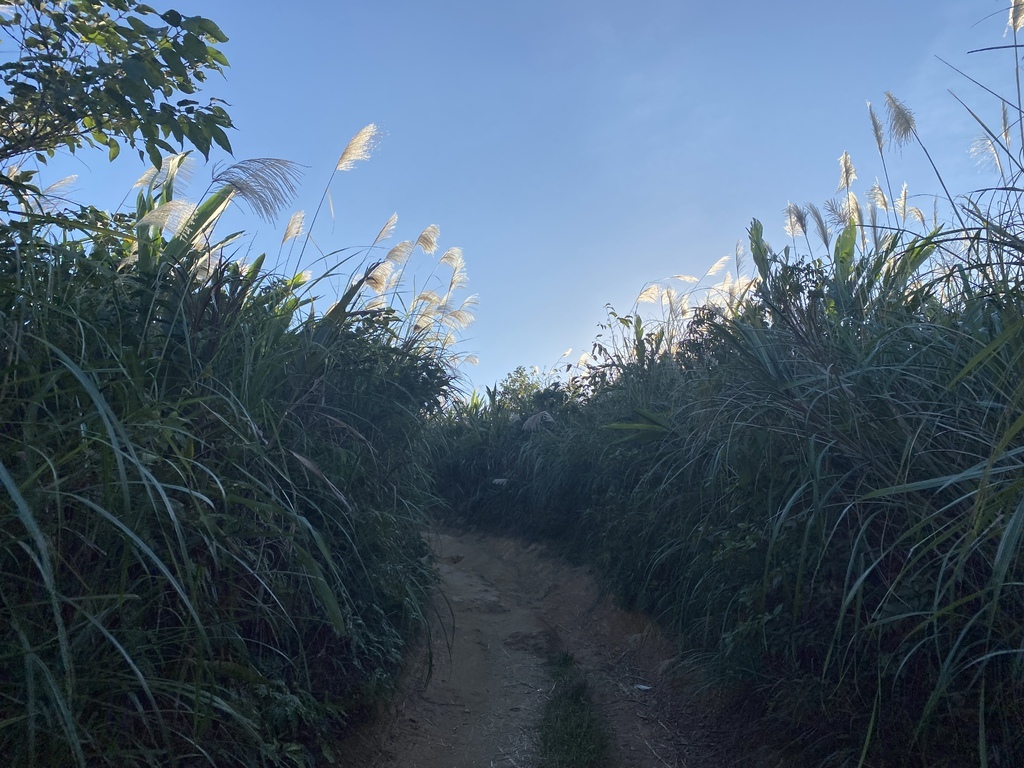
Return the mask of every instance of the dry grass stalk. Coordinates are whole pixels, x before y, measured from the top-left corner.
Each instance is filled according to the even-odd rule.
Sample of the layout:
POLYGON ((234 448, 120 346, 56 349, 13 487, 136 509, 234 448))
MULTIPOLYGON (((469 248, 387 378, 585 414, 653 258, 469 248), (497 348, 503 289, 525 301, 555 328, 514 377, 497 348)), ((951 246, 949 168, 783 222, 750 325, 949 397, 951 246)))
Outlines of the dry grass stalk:
POLYGON ((784 226, 786 234, 792 238, 804 236, 806 232, 807 214, 800 206, 791 202, 787 204, 785 211, 786 221, 784 226))
POLYGON ((857 175, 850 156, 845 150, 839 160, 841 171, 840 180, 836 191, 848 190, 851 188, 853 181, 857 179, 857 175))
POLYGON ((196 211, 196 204, 185 200, 178 199, 169 201, 155 208, 140 219, 137 223, 137 227, 151 227, 161 231, 168 231, 174 234, 178 234, 196 211))
POLYGON ((637 298, 637 303, 653 303, 658 301, 661 295, 662 288, 657 284, 651 284, 641 291, 641 292, 637 298))
POLYGON ((376 125, 371 123, 359 131, 348 143, 340 156, 336 167, 336 171, 347 171, 352 169, 357 162, 369 159, 371 155, 375 140, 378 135, 378 129, 376 125))
POLYGON ((399 265, 404 265, 408 260, 414 248, 414 243, 411 241, 401 241, 390 249, 385 259, 399 265))
POLYGON ((393 234, 397 224, 398 218, 397 213, 393 213, 374 239, 373 245, 376 245, 382 241, 390 238, 393 234))
POLYGON ((301 210, 293 213, 286 227, 282 240, 282 245, 290 240, 300 237, 304 233, 305 213, 301 210))
POLYGON ((890 133, 898 147, 916 137, 916 125, 913 114, 908 107, 891 93, 886 91, 886 104, 888 112, 890 133))
POLYGON ((426 254, 433 254, 437 248, 437 241, 440 233, 437 225, 431 224, 422 231, 416 242, 416 246, 420 247, 426 254))
POLYGON ((1009 11, 1009 17, 1008 24, 1010 29, 1014 32, 1019 31, 1024 25, 1024 0, 1012 0, 1009 11))

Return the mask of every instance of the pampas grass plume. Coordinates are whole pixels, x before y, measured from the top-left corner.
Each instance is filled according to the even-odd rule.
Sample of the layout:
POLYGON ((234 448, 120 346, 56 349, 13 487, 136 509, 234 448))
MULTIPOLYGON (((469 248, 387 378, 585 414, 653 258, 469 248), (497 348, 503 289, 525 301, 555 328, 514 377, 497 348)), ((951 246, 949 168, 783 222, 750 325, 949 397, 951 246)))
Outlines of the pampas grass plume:
POLYGON ((371 123, 359 131, 348 143, 340 156, 336 167, 336 171, 347 171, 352 169, 357 162, 369 159, 379 130, 376 125, 371 123))

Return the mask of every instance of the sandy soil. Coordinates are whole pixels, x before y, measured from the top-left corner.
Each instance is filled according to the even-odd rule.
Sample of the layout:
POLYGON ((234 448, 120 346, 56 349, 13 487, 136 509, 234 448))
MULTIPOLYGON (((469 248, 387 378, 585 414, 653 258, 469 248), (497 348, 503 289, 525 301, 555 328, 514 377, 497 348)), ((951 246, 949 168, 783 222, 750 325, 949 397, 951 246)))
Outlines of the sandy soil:
POLYGON ((615 763, 624 768, 702 768, 735 763, 723 752, 725 740, 687 696, 673 672, 676 649, 644 616, 620 610, 585 568, 572 567, 540 545, 473 533, 438 535, 431 540, 443 579, 431 636, 412 660, 403 690, 389 712, 349 742, 359 759, 352 763, 377 768, 525 768, 539 764, 537 725, 552 685, 546 661, 554 651, 569 650, 586 673, 596 700, 612 727, 615 744, 615 763))

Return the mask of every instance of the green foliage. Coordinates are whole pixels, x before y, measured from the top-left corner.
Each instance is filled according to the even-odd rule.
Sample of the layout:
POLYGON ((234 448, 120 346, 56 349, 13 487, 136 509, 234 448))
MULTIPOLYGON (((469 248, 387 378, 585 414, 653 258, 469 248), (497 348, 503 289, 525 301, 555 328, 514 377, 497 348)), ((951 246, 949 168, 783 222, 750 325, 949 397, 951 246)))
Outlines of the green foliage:
MULTIPOLYGON (((678 633, 688 651, 724 678, 740 679, 760 696, 773 733, 803 745, 810 764, 901 766, 1015 765, 1024 762, 1024 540, 1024 348, 1024 237, 1016 177, 961 204, 953 225, 910 232, 906 196, 895 206, 904 229, 876 223, 892 204, 876 189, 870 211, 862 211, 847 184, 845 203, 830 205, 836 237, 821 218, 822 256, 769 247, 757 220, 750 227, 750 250, 758 276, 752 282, 730 277, 692 307, 669 297, 670 316, 659 322, 612 313, 588 370, 562 387, 569 398, 544 428, 525 435, 484 405, 456 408, 436 437, 442 479, 457 477, 440 485, 461 517, 564 540, 597 565, 625 603, 653 614, 678 633), (489 485, 497 475, 507 479, 498 498, 489 485), (470 452, 462 424, 475 423, 470 452)), ((793 220, 818 212, 810 207, 789 212, 793 220)), ((1021 167, 1007 145, 997 150, 1021 167)))
POLYGON ((395 314, 313 315, 300 278, 280 279, 260 272, 262 257, 248 267, 221 259, 195 231, 210 234, 224 206, 202 204, 173 232, 139 224, 173 199, 169 195, 179 163, 171 161, 142 194, 136 216, 112 218, 93 210, 82 211, 83 227, 74 238, 74 217, 49 230, 28 219, 4 227, 0 259, 0 353, 4 362, 0 386, 0 480, 5 490, 0 515, 0 752, 20 765, 310 765, 351 719, 388 689, 433 578, 419 532, 429 485, 420 457, 421 416, 434 410, 451 378, 438 352, 395 345, 395 314))
MULTIPOLYGON (((221 107, 180 99, 226 62, 211 44, 226 39, 212 22, 167 11, 153 27, 144 20, 156 12, 135 2, 81 3, 16 2, 1 20, 16 57, 1 66, 8 91, 0 101, 0 157, 7 160, 99 143, 116 155, 119 139, 149 155, 156 167, 143 178, 134 213, 110 215, 89 207, 56 211, 31 185, 31 173, 13 172, 4 182, 20 208, 0 226, 0 668, 0 753, 15 765, 307 766, 331 759, 330 742, 388 691, 434 580, 420 532, 432 482, 424 467, 423 421, 445 397, 452 378, 451 329, 468 318, 465 307, 419 309, 415 321, 361 290, 378 265, 373 263, 328 313, 316 315, 308 275, 274 276, 263 271, 264 255, 245 265, 228 258, 234 235, 218 240, 215 226, 232 201, 242 199, 263 216, 274 216, 295 189, 296 167, 280 160, 246 160, 220 172, 205 199, 193 207, 180 203, 177 187, 185 155, 159 158, 174 142, 190 142, 205 154, 231 124, 221 107)), ((450 252, 451 292, 465 280, 461 258, 450 252)))
MULTIPOLYGON (((161 14, 136 0, 70 2, 55 0, 14 0, 0 17, 3 40, 1 69, 4 92, 0 99, 0 159, 5 165, 33 154, 42 163, 60 149, 76 150, 87 144, 104 146, 113 160, 124 141, 159 168, 162 154, 188 142, 207 156, 213 144, 231 151, 225 129, 232 127, 230 118, 216 98, 203 105, 193 97, 210 72, 220 72, 228 63, 215 44, 228 40, 215 23, 201 17, 186 17, 171 9, 161 14)), ((23 175, 13 178, 15 187, 30 180, 23 175)), ((12 180, 1 176, 0 181, 12 187, 12 180)))
POLYGON ((432 421, 433 465, 437 491, 448 501, 451 511, 465 522, 490 522, 504 528, 514 528, 525 533, 555 535, 564 532, 565 521, 556 516, 545 516, 534 522, 526 522, 521 515, 532 515, 533 506, 526 499, 538 492, 526 463, 532 446, 550 440, 567 415, 578 408, 571 391, 558 382, 542 386, 541 380, 521 366, 493 388, 488 388, 486 401, 476 393, 465 403, 448 408, 432 421))

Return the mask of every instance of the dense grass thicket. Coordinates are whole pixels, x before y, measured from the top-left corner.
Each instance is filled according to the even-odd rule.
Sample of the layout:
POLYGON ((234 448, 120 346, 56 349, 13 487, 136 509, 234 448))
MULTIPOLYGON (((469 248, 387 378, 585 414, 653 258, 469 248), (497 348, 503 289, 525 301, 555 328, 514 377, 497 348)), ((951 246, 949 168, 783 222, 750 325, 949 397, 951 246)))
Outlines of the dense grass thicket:
POLYGON ((138 214, 111 218, 92 210, 56 229, 29 216, 0 228, 0 351, 4 363, 0 389, 0 479, 5 490, 0 525, 0 753, 18 765, 303 765, 319 751, 318 737, 337 732, 388 689, 433 580, 419 534, 430 484, 420 462, 423 415, 435 409, 452 376, 441 351, 421 334, 399 334, 400 317, 387 310, 356 310, 354 294, 322 316, 311 313, 301 277, 283 280, 260 273, 261 258, 248 266, 224 259, 207 238, 219 212, 236 190, 230 184, 216 190, 171 233, 148 224, 163 207, 172 210, 176 158, 140 192, 138 214))
MULTIPOLYGON (((218 105, 205 112, 194 99, 160 104, 176 92, 192 94, 204 71, 224 61, 212 44, 226 39, 212 22, 167 12, 154 22, 152 10, 131 0, 102 4, 14 2, 0 21, 6 36, 0 103, 0 156, 44 162, 57 149, 103 144, 114 157, 119 137, 158 163, 138 183, 135 210, 112 215, 35 189, 34 172, 14 165, 0 180, 0 578, 0 755, 5 766, 303 766, 333 762, 331 745, 391 688, 409 638, 422 626, 425 598, 435 581, 421 534, 433 484, 425 469, 424 418, 438 408, 453 382, 452 334, 469 314, 451 295, 465 283, 460 251, 451 248, 436 265, 428 291, 404 296, 400 275, 413 249, 435 251, 437 227, 361 266, 318 252, 323 278, 276 276, 263 269, 264 255, 242 264, 240 235, 217 236, 216 225, 235 200, 270 218, 292 197, 296 167, 281 160, 247 160, 221 170, 197 205, 180 197, 187 155, 166 155, 170 140, 187 141, 205 153, 231 123, 218 105), (347 286, 327 311, 315 311, 313 302, 337 273, 347 286)), ((367 157, 375 129, 368 125, 342 152, 336 173, 367 157)), ((317 251, 300 214, 293 217, 285 237, 300 250, 317 251)), ((370 256, 396 225, 392 218, 368 251, 370 256)))
MULTIPOLYGON (((586 371, 567 381, 543 382, 519 369, 498 387, 448 413, 435 434, 439 481, 455 517, 562 540, 598 566, 625 603, 649 612, 678 633, 687 659, 758 690, 774 737, 801 744, 811 764, 893 766, 1021 765, 1024 761, 1024 223, 1019 185, 1022 157, 1009 143, 1020 131, 1004 116, 1003 127, 987 134, 1005 172, 998 189, 955 200, 948 224, 926 223, 921 212, 876 185, 865 206, 852 193, 853 166, 844 155, 842 197, 828 205, 829 217, 813 206, 788 208, 790 233, 811 251, 808 229, 818 231, 818 253, 770 249, 756 220, 748 232, 755 277, 731 279, 694 302, 658 285, 643 293, 666 310, 660 321, 613 315, 586 371)), ((912 114, 890 96, 888 135, 872 111, 879 146, 916 137, 912 114)))
MULTIPOLYGON (((223 170, 196 206, 180 199, 184 147, 228 146, 223 106, 192 99, 207 74, 226 65, 216 24, 124 0, 84 3, 13 0, 0 18, 0 158, 12 164, 0 179, 0 754, 17 766, 302 766, 332 762, 331 739, 388 691, 435 579, 421 535, 427 508, 443 493, 453 517, 559 540, 598 566, 625 603, 652 613, 680 636, 687 659, 757 692, 776 738, 799 743, 811 764, 884 766, 1024 765, 1024 169, 1022 109, 1009 98, 999 127, 980 126, 1001 178, 992 190, 948 200, 947 222, 932 221, 884 182, 858 201, 851 160, 843 155, 840 200, 786 211, 793 248, 772 249, 756 220, 748 232, 755 277, 736 278, 696 298, 655 284, 641 295, 664 308, 660 320, 613 314, 587 368, 565 382, 540 382, 521 369, 486 394, 449 407, 458 366, 450 345, 471 316, 461 251, 444 252, 423 291, 404 296, 402 275, 414 249, 435 252, 436 227, 372 259, 396 222, 389 220, 359 266, 318 253, 322 277, 275 275, 235 259, 239 235, 214 235, 224 211, 237 199, 270 218, 294 192, 296 168, 281 160, 248 160, 223 170), (111 214, 41 193, 23 162, 101 144, 113 160, 123 143, 153 161, 131 212, 111 214), (316 311, 313 297, 342 272, 346 285, 327 311, 316 311)), ((918 141, 912 114, 889 96, 889 134, 871 112, 880 154, 888 142, 918 141)), ((341 153, 335 173, 368 156, 370 125, 341 153)), ((285 233, 300 255, 318 250, 299 214, 285 233)), ((1024 27, 1024 3, 1013 2, 1010 29, 1024 27)))

